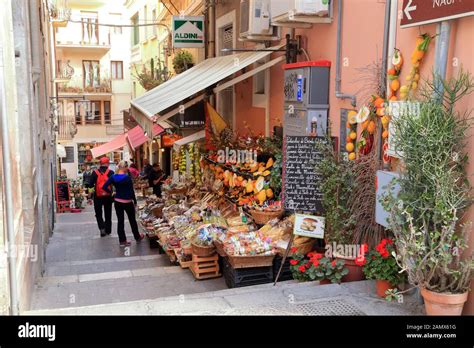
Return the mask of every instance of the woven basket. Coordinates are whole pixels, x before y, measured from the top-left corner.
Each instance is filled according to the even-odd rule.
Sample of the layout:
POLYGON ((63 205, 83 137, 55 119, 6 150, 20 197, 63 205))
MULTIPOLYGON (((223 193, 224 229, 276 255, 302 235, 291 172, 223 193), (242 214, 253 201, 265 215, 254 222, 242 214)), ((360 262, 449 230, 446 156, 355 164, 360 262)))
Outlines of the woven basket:
POLYGON ((273 255, 239 256, 230 256, 229 254, 228 258, 230 265, 235 269, 243 268, 264 267, 272 266, 274 257, 273 255))
POLYGON ((194 243, 191 244, 192 248, 192 254, 199 256, 209 256, 215 253, 216 249, 214 245, 208 246, 201 246, 194 243))
POLYGON ((214 245, 218 254, 223 257, 227 256, 227 254, 225 252, 223 243, 220 241, 214 241, 214 245))
POLYGON ((279 218, 284 214, 283 210, 273 211, 268 211, 270 212, 265 211, 251 210, 250 212, 255 223, 260 225, 264 225, 274 218, 279 218))

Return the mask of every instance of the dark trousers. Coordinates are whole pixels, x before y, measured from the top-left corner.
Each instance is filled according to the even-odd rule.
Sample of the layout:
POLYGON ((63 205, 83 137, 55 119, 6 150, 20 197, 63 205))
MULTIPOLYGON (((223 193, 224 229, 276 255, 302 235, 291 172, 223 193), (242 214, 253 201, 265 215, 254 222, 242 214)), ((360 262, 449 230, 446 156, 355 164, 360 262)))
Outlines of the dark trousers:
POLYGON ((154 185, 153 188, 153 194, 157 196, 157 197, 161 197, 162 192, 161 185, 161 184, 159 185, 154 185))
POLYGON ((94 197, 94 205, 95 215, 99 229, 101 230, 104 229, 107 234, 110 234, 112 230, 112 205, 113 201, 111 196, 103 197, 94 197), (104 210, 105 222, 103 216, 102 211, 104 210))
POLYGON ((118 222, 117 230, 120 242, 125 242, 126 238, 124 226, 124 213, 126 213, 135 239, 137 240, 140 239, 140 234, 139 232, 135 214, 135 208, 133 202, 127 203, 123 203, 115 201, 114 204, 118 222))

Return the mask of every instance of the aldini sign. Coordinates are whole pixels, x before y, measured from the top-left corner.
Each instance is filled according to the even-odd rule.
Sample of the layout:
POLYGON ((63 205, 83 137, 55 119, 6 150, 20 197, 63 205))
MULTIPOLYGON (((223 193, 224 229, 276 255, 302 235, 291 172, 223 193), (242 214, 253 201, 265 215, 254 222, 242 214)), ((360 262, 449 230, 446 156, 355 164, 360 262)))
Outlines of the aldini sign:
POLYGON ((173 16, 173 48, 199 48, 204 47, 204 16, 173 16))

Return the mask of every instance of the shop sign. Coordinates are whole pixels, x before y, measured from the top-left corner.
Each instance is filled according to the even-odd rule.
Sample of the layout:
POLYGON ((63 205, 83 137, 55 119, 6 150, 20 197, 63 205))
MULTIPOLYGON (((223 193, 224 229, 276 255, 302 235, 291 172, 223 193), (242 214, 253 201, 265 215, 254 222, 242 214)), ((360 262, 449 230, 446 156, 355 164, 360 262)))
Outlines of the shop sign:
POLYGON ((172 147, 175 142, 183 138, 182 136, 175 134, 165 134, 161 136, 162 146, 163 147, 172 147))
POLYGON ((306 237, 324 239, 325 218, 323 217, 310 215, 300 214, 295 214, 294 235, 298 236, 302 236, 306 237))
POLYGON ((470 0, 403 0, 402 13, 402 18, 400 24, 400 28, 405 28, 439 22, 474 15, 474 1, 470 0))
POLYGON ((200 48, 204 47, 204 16, 173 16, 172 28, 173 30, 173 48, 200 48))

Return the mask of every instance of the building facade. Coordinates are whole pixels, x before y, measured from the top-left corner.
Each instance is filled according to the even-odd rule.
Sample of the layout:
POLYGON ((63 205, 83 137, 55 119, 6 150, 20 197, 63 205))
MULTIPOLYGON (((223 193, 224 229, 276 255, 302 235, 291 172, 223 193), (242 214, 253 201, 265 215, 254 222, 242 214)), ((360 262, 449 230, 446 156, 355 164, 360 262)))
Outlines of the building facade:
MULTIPOLYGON (((103 1, 99 0, 78 1, 68 0, 67 5, 69 14, 67 20, 54 20, 55 78, 59 116, 58 142, 65 147, 67 156, 61 160, 61 169, 66 171, 68 178, 75 178, 80 176, 86 165, 97 165, 97 160, 92 157, 90 149, 107 142, 123 132, 123 110, 128 109, 131 96, 130 41, 130 27, 124 26, 128 24, 125 9, 120 2, 103 1)), ((119 150, 108 155, 114 163, 128 158, 128 148, 123 151, 119 150)))
POLYGON ((55 125, 51 99, 53 92, 51 85, 51 52, 49 44, 51 36, 48 5, 45 0, 1 0, 0 5, 3 11, 0 15, 0 114, 2 121, 2 129, 1 156, 3 160, 1 170, 0 202, 3 213, 0 217, 0 246, 2 250, 0 254, 0 314, 16 314, 28 308, 35 278, 43 272, 45 246, 48 241, 54 225, 54 198, 53 187, 55 168, 55 125))

